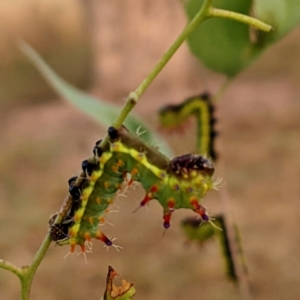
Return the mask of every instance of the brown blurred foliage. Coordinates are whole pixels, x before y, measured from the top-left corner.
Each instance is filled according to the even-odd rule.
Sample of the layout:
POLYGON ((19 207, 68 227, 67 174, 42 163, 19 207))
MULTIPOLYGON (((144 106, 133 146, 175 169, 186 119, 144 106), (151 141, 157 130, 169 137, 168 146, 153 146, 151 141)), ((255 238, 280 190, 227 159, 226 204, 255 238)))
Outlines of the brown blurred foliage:
POLYGON ((45 82, 23 54, 19 50, 17 46, 17 40, 22 39, 32 45, 60 75, 70 82, 82 88, 86 88, 91 81, 92 73, 92 53, 89 16, 88 10, 84 1, 77 0, 63 1, 54 0, 50 1, 32 0, 26 1, 18 0, 10 1, 0 0, 0 108, 5 108, 5 106, 26 101, 31 102, 53 97, 54 93, 45 82))

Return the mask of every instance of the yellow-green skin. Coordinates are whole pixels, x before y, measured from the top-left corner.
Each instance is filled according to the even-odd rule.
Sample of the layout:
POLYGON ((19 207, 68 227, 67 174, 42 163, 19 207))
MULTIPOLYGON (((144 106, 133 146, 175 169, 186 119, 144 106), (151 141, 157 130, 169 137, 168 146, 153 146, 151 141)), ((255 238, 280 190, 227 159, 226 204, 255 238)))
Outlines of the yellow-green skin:
POLYGON ((214 107, 211 100, 209 94, 205 93, 204 94, 186 99, 185 101, 177 105, 168 105, 162 108, 159 112, 159 120, 162 127, 168 129, 176 129, 188 119, 192 116, 196 117, 197 125, 197 153, 198 153, 204 156, 212 158, 215 162, 216 158, 216 154, 214 148, 214 138, 216 134, 214 127, 215 119, 213 115, 214 107))
MULTIPOLYGON (((137 181, 141 183, 146 192, 146 196, 141 203, 142 206, 152 199, 156 199, 163 207, 165 223, 167 229, 173 210, 181 208, 188 208, 194 210, 202 216, 205 212, 200 202, 207 192, 207 191, 215 187, 211 177, 198 170, 193 170, 184 175, 175 175, 170 168, 170 160, 161 154, 153 147, 146 145, 142 142, 134 135, 129 133, 124 127, 118 130, 118 138, 110 141, 108 149, 104 151, 99 158, 91 158, 90 160, 97 160, 97 166, 93 171, 90 176, 86 187, 82 188, 81 205, 74 215, 74 224, 69 230, 69 239, 67 240, 71 246, 71 252, 73 252, 76 245, 80 245, 84 252, 84 243, 94 238, 101 240, 109 246, 113 243, 98 229, 99 222, 110 204, 112 204, 117 191, 120 189, 126 174, 129 173, 132 180, 137 181)), ((65 244, 65 241, 60 244, 65 244)))

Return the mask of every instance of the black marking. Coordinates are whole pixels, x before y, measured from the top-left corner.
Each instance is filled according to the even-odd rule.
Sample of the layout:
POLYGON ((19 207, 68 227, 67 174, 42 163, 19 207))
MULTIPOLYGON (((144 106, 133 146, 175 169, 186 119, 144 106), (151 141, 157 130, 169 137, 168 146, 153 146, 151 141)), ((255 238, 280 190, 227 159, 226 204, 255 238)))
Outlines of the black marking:
POLYGON ((100 145, 102 141, 102 140, 103 139, 99 140, 95 143, 95 145, 93 149, 93 153, 96 157, 100 158, 98 157, 102 157, 101 156, 104 151, 100 146, 100 145))
POLYGON ((88 176, 92 176, 91 175, 93 171, 97 165, 95 163, 91 162, 88 160, 84 160, 82 163, 82 168, 83 172, 87 174, 88 176))
POLYGON ((178 156, 171 160, 170 165, 172 172, 178 175, 182 175, 187 174, 191 171, 193 170, 197 170, 201 171, 206 175, 211 176, 214 172, 214 168, 213 164, 210 160, 203 157, 199 155, 191 154, 184 154, 186 155, 178 156))
POLYGON ((68 181, 68 185, 70 186, 73 186, 75 183, 78 177, 77 176, 73 176, 75 177, 71 177, 68 181))
POLYGON ((81 194, 81 188, 78 186, 71 185, 69 188, 69 192, 75 201, 76 200, 80 200, 81 194))
POLYGON ((108 128, 108 134, 111 140, 112 139, 113 141, 119 138, 119 133, 117 129, 111 126, 111 127, 108 128))

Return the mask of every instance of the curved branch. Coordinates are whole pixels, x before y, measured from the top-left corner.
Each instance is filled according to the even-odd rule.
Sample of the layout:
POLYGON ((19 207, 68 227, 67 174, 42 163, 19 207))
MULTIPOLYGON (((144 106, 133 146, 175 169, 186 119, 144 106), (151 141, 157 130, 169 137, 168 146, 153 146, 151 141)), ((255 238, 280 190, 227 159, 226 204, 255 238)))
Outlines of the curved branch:
POLYGON ((271 32, 273 29, 274 31, 273 27, 255 18, 246 15, 231 11, 210 7, 209 10, 209 16, 212 17, 224 18, 233 20, 250 25, 258 29, 267 32, 271 32))

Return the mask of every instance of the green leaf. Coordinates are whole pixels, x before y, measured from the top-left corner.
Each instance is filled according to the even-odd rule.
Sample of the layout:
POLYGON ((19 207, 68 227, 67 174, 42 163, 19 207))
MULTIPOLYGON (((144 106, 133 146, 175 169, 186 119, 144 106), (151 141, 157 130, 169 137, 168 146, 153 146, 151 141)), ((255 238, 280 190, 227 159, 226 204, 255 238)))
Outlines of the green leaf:
MULTIPOLYGON (((24 41, 20 41, 19 46, 21 50, 31 61, 40 72, 52 88, 64 99, 101 124, 106 127, 110 126, 117 118, 121 110, 121 107, 110 104, 102 100, 96 98, 72 86, 56 74, 46 63, 33 48, 24 41)), ((160 145, 160 150, 167 156, 172 156, 172 152, 163 139, 156 134, 153 130, 136 116, 131 115, 127 117, 125 123, 126 127, 132 132, 136 132, 138 130, 145 133, 139 135, 141 139, 148 143, 155 141, 154 142, 160 145)))
MULTIPOLYGON (((206 21, 198 26, 188 38, 188 44, 193 54, 204 63, 205 66, 215 71, 223 73, 231 78, 247 66, 253 55, 251 48, 251 44, 249 36, 249 26, 235 21, 217 18, 213 18, 206 21)), ((213 3, 214 7, 229 10, 248 15, 252 5, 252 0, 215 0, 213 3)), ((188 0, 185 4, 185 9, 189 20, 191 20, 198 11, 203 3, 203 0, 188 0)))
POLYGON ((270 43, 278 40, 284 36, 297 25, 300 21, 300 0, 255 0, 254 12, 256 17, 263 20, 268 23, 272 24, 275 29, 272 33, 268 35, 264 35, 266 41, 270 43))

